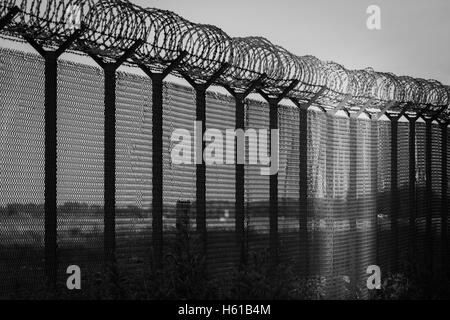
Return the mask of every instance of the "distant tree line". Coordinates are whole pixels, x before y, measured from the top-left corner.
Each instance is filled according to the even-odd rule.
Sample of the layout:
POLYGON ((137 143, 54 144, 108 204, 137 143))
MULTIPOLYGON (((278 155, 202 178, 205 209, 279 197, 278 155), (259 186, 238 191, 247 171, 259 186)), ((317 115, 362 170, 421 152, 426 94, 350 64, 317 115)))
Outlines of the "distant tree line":
MULTIPOLYGON (((57 207, 58 217, 66 218, 89 217, 93 217, 97 218, 103 216, 103 206, 78 202, 67 202, 57 207)), ((43 218, 45 210, 44 208, 44 204, 37 204, 29 203, 25 204, 17 203, 12 203, 5 206, 0 206, 0 217, 6 217, 23 216, 37 218, 43 218)), ((116 208, 116 214, 117 216, 142 218, 147 216, 151 216, 151 210, 129 205, 129 206, 116 208)))
MULTIPOLYGON (((89 204, 81 202, 66 202, 58 207, 58 217, 67 218, 96 218, 103 217, 103 206, 96 204, 89 204)), ((38 218, 44 218, 44 204, 39 204, 29 203, 25 204, 17 203, 12 203, 0 207, 0 217, 7 217, 22 216, 38 218)), ((235 205, 234 201, 207 201, 207 218, 234 218, 235 205)), ((151 218, 152 214, 151 203, 147 208, 139 207, 134 205, 120 206, 116 208, 116 218, 151 218)), ((278 202, 279 204, 279 217, 294 217, 298 216, 298 209, 299 203, 298 199, 280 197, 278 202)), ((247 202, 246 207, 253 217, 269 217, 269 199, 257 201, 247 202)), ((389 191, 377 192, 378 202, 377 211, 385 211, 389 215, 390 198, 393 194, 389 191)), ((401 211, 407 214, 408 208, 409 188, 400 188, 398 192, 398 197, 403 201, 400 201, 400 207, 401 211)), ((164 212, 165 216, 175 216, 176 208, 176 204, 164 204, 164 212)), ((189 216, 195 220, 195 214, 196 202, 192 201, 190 207, 190 211, 189 216)), ((436 204, 440 204, 440 193, 432 193, 432 203, 436 204)), ((344 198, 336 198, 332 202, 342 205, 348 201, 344 198)), ((321 198, 309 198, 310 205, 314 207, 314 201, 323 199, 321 198)), ((417 187, 417 193, 425 195, 425 191, 423 187, 417 187)), ((359 197, 355 200, 363 204, 367 199, 363 197, 359 197)), ((425 200, 422 196, 418 203, 425 200)))

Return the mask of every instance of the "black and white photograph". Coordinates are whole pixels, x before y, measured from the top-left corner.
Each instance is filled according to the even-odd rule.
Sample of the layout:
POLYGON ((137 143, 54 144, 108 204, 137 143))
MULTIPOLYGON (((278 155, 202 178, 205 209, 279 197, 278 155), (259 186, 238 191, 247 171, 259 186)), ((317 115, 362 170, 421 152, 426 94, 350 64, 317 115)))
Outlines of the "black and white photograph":
POLYGON ((450 116, 450 0, 227 0, 0 0, 0 300, 90 300, 173 301, 166 311, 184 319, 257 316, 267 319, 275 313, 275 301, 345 300, 450 300, 449 132, 450 116))

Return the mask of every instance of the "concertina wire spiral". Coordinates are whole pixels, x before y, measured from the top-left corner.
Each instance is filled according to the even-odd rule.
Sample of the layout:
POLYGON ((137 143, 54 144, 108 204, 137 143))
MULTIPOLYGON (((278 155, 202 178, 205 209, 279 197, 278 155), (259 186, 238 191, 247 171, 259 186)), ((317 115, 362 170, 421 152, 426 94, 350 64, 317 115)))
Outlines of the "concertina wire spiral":
POLYGON ((216 26, 192 23, 172 12, 153 8, 142 8, 133 4, 126 0, 0 0, 0 17, 4 16, 14 7, 19 8, 19 12, 15 17, 1 32, 6 35, 17 37, 28 35, 44 46, 58 46, 74 32, 74 27, 84 26, 79 40, 72 46, 73 50, 88 52, 113 60, 118 58, 138 40, 143 41, 134 53, 131 63, 143 64, 154 69, 163 68, 183 52, 187 53, 176 70, 183 72, 196 81, 201 82, 211 77, 224 65, 229 66, 215 82, 220 85, 226 85, 237 91, 244 90, 263 75, 262 89, 270 95, 279 94, 295 80, 299 83, 289 92, 288 97, 301 101, 307 101, 322 89, 322 93, 316 103, 326 108, 332 107, 350 95, 349 108, 358 108, 369 101, 374 113, 389 102, 394 102, 388 111, 395 112, 405 111, 429 115, 438 115, 437 119, 447 123, 450 119, 450 87, 435 80, 427 80, 373 71, 370 67, 363 70, 349 70, 334 62, 324 62, 312 56, 297 56, 261 37, 232 38, 216 26))

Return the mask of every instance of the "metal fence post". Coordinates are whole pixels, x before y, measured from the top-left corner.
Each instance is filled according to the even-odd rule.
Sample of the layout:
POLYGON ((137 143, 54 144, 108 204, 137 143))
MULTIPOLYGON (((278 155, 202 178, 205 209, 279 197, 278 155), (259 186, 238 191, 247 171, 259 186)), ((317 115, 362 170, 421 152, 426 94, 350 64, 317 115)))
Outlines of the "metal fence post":
MULTIPOLYGON (((278 238, 278 172, 269 176, 270 184, 269 207, 270 216, 269 219, 270 228, 269 232, 270 250, 272 258, 274 263, 278 262, 279 247, 278 238)), ((270 112, 269 112, 270 146, 270 151, 272 144, 272 130, 278 130, 278 101, 271 100, 269 103, 270 112)), ((273 155, 270 153, 272 158, 273 155)))
POLYGON ((51 290, 55 290, 57 285, 57 181, 57 82, 58 60, 59 56, 80 36, 82 30, 76 30, 57 50, 51 51, 45 50, 43 46, 35 41, 32 37, 24 36, 25 40, 45 59, 45 112, 44 116, 45 120, 45 179, 44 201, 45 213, 45 233, 44 237, 45 251, 45 274, 47 285, 51 290))
POLYGON ((306 103, 301 103, 297 100, 293 98, 289 99, 297 106, 299 113, 299 213, 298 217, 299 221, 299 229, 300 267, 301 274, 305 276, 309 276, 309 254, 308 231, 308 149, 309 139, 308 135, 309 129, 308 114, 308 110, 320 97, 327 88, 323 87, 306 103))
POLYGON ((303 262, 301 267, 303 276, 309 275, 309 260, 308 225, 308 142, 308 107, 299 107, 299 161, 300 159, 299 167, 300 174, 299 179, 299 234, 300 248, 304 250, 301 254, 303 262))
POLYGON ((409 227, 411 236, 410 247, 410 254, 409 254, 411 262, 415 261, 417 250, 417 230, 416 226, 417 210, 416 187, 416 122, 417 118, 413 118, 407 117, 409 121, 409 227))
POLYGON ((163 259, 163 189, 164 188, 163 181, 163 76, 158 74, 152 77, 152 161, 152 234, 154 266, 159 269, 162 265, 163 259))
POLYGON ((163 263, 163 253, 164 249, 163 244, 163 175, 163 81, 180 63, 182 59, 186 56, 186 52, 182 52, 169 66, 160 73, 154 73, 146 65, 138 64, 142 70, 152 81, 152 231, 153 253, 153 260, 154 266, 158 269, 162 267, 163 263))
POLYGON ((116 180, 116 71, 137 49, 144 41, 138 40, 114 62, 106 62, 101 58, 89 52, 86 53, 104 70, 104 260, 106 268, 114 268, 116 261, 116 234, 115 229, 116 203, 115 198, 116 192, 116 188, 115 184, 116 180))
POLYGON ((110 63, 104 65, 104 126, 104 243, 105 261, 109 264, 115 263, 115 249, 116 245, 115 240, 115 195, 116 191, 115 186, 116 176, 115 178, 116 164, 116 146, 115 142, 116 138, 116 68, 114 64, 110 63))
MULTIPOLYGON (((275 266, 278 262, 279 251, 278 222, 278 172, 277 172, 269 176, 270 183, 269 190, 269 214, 270 212, 269 221, 269 248, 271 264, 275 266)), ((287 95, 300 81, 296 80, 291 83, 281 94, 275 97, 267 95, 263 90, 258 90, 259 94, 269 103, 269 128, 270 132, 269 139, 270 137, 269 149, 272 150, 272 130, 278 130, 278 106, 282 99, 284 99, 287 95)), ((271 153, 271 159, 273 156, 271 153)))
POLYGON ((195 90, 196 96, 196 121, 201 123, 201 130, 202 140, 201 151, 200 146, 196 146, 196 150, 194 150, 194 159, 196 159, 196 230, 199 236, 202 247, 202 254, 206 257, 207 249, 207 235, 206 212, 206 165, 203 156, 203 151, 205 147, 205 143, 203 137, 206 130, 206 93, 208 88, 229 68, 229 64, 224 64, 205 83, 198 83, 186 73, 180 72, 181 74, 195 90))
POLYGON ((206 255, 207 249, 207 235, 206 212, 206 165, 203 156, 203 151, 205 148, 205 142, 203 138, 206 130, 206 86, 198 86, 195 88, 196 94, 196 121, 201 123, 201 131, 202 141, 201 150, 197 150, 193 151, 197 153, 200 151, 200 155, 197 154, 197 157, 201 157, 201 163, 196 162, 196 219, 197 231, 200 237, 200 240, 203 246, 203 254, 206 255))
MULTIPOLYGON (((239 149, 236 143, 235 170, 235 199, 236 197, 235 206, 235 228, 237 241, 237 245, 240 251, 240 257, 239 266, 246 264, 246 259, 245 234, 245 167, 244 163, 238 163, 239 156, 238 155, 239 149)), ((245 110, 244 95, 235 96, 236 104, 236 120, 235 130, 245 130, 245 110)), ((245 153, 245 135, 244 137, 244 155, 245 153)))
POLYGON ((399 249, 398 219, 399 201, 398 178, 398 123, 399 117, 393 117, 389 116, 391 123, 391 198, 391 239, 393 240, 392 247, 393 245, 392 261, 393 271, 397 270, 399 263, 399 249))
POLYGON ((190 255, 190 242, 189 238, 190 228, 190 205, 191 205, 190 201, 182 201, 178 200, 176 204, 176 248, 177 254, 181 255, 186 254, 190 255))
MULTIPOLYGON (((237 247, 239 251, 239 266, 240 268, 247 263, 247 250, 245 240, 245 163, 240 163, 239 159, 241 158, 245 160, 245 135, 243 136, 242 147, 242 151, 238 144, 238 138, 236 134, 235 170, 235 228, 237 244, 237 247), (243 152, 242 157, 239 156, 239 152, 243 152)), ((232 88, 226 85, 223 85, 235 99, 235 128, 236 132, 239 130, 245 131, 245 100, 249 94, 255 90, 258 87, 262 85, 262 81, 267 77, 264 74, 255 81, 243 92, 237 92, 232 88)))

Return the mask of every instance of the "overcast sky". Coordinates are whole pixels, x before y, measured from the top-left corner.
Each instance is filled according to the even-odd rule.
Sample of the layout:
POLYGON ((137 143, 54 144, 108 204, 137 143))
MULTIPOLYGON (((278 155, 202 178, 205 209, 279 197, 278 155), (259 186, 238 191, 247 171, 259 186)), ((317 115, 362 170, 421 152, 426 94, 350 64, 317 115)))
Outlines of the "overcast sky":
POLYGON ((213 24, 219 27, 231 36, 264 36, 274 43, 282 46, 298 55, 312 54, 323 60, 332 60, 352 69, 361 69, 371 66, 376 70, 428 79, 432 78, 450 85, 450 65, 449 60, 450 38, 450 0, 283 0, 191 0, 187 1, 175 0, 131 0, 142 6, 171 10, 193 22, 213 24), (367 30, 366 23, 368 16, 366 10, 369 5, 378 5, 381 9, 381 30, 367 30))

